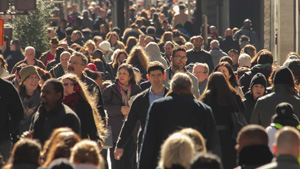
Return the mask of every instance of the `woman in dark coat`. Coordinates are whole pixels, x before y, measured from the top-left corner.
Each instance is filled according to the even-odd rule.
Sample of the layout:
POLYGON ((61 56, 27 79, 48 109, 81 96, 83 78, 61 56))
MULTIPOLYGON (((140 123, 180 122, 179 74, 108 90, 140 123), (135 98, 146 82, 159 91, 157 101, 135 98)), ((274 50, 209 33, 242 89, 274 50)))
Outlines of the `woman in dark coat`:
POLYGON ((206 88, 204 92, 200 98, 200 100, 207 104, 212 108, 213 114, 215 118, 220 138, 222 153, 222 159, 223 165, 225 169, 233 169, 236 165, 236 152, 235 148, 236 140, 232 137, 233 129, 233 124, 231 116, 231 112, 232 113, 245 110, 242 102, 241 97, 234 88, 230 85, 228 80, 227 80, 223 73, 219 72, 214 72, 208 77, 208 82, 206 88))
POLYGON ((65 99, 64 97, 63 103, 71 108, 78 116, 80 120, 81 124, 81 138, 85 138, 88 139, 88 138, 95 141, 103 141, 102 135, 103 137, 103 123, 99 114, 96 107, 96 101, 90 96, 88 94, 87 86, 81 82, 77 76, 73 74, 67 74, 63 76, 62 76, 61 80, 63 84, 64 88, 64 93, 65 99))
POLYGON ((130 97, 135 95, 142 91, 136 82, 134 71, 132 66, 128 64, 123 64, 118 67, 116 82, 106 88, 103 92, 103 102, 109 118, 108 125, 112 127, 113 144, 114 146, 110 150, 110 154, 112 166, 112 169, 122 169, 133 168, 132 163, 133 156, 135 152, 135 144, 131 138, 127 144, 124 148, 124 154, 120 160, 115 160, 114 155, 114 151, 117 140, 124 120, 126 120, 130 107, 129 103, 130 97))
POLYGON ((257 73, 252 79, 250 85, 249 91, 245 94, 245 99, 243 102, 245 106, 245 109, 244 114, 246 119, 249 124, 250 122, 251 116, 255 105, 258 98, 259 98, 267 93, 266 86, 267 86, 267 82, 265 76, 261 73, 257 73))

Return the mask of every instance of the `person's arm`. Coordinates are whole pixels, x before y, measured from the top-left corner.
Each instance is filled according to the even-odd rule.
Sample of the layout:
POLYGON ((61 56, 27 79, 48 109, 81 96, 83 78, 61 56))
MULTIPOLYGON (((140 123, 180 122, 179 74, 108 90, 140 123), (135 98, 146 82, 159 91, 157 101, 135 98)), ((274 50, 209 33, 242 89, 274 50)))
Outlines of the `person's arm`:
POLYGON ((9 108, 10 108, 9 112, 10 116, 9 128, 13 142, 17 141, 17 136, 19 133, 18 128, 19 130, 19 124, 22 119, 23 119, 24 113, 24 108, 22 102, 18 93, 14 86, 11 84, 9 84, 7 89, 5 90, 11 91, 8 93, 12 96, 8 98, 11 99, 7 102, 10 104, 9 108))
POLYGON ((67 113, 64 118, 63 121, 63 126, 61 127, 68 127, 72 129, 73 131, 79 135, 81 135, 81 124, 79 119, 75 113, 71 114, 73 113, 67 113))
POLYGON ((261 124, 260 117, 259 118, 260 110, 260 105, 261 107, 260 102, 258 99, 255 105, 251 116, 250 123, 251 124, 261 124))
POLYGON ((124 122, 120 132, 119 138, 117 142, 117 148, 124 148, 129 138, 134 130, 134 129, 136 125, 137 120, 138 122, 138 112, 140 109, 141 104, 140 106, 139 98, 138 98, 134 100, 131 107, 126 121, 124 122))
POLYGON ((121 107, 124 105, 116 104, 112 104, 112 101, 114 93, 113 92, 111 86, 107 88, 103 91, 103 102, 106 110, 107 110, 109 117, 119 116, 123 116, 121 112, 121 107))
POLYGON ((105 123, 103 124, 107 124, 106 123, 105 121, 107 120, 107 115, 104 110, 104 107, 102 95, 100 89, 100 88, 98 85, 96 88, 98 95, 98 99, 97 106, 98 112, 100 115, 102 119, 105 123))
POLYGON ((93 115, 93 111, 91 107, 88 103, 88 102, 85 101, 81 104, 85 104, 84 105, 80 111, 85 112, 84 114, 85 114, 84 120, 81 120, 81 125, 85 127, 86 129, 86 131, 82 131, 81 130, 82 134, 87 134, 91 140, 97 141, 96 142, 100 140, 99 136, 95 122, 94 116, 93 115), (87 133, 82 133, 85 132, 87 133))
POLYGON ((209 67, 209 73, 212 73, 214 69, 214 64, 212 58, 212 57, 208 52, 206 58, 207 59, 207 63, 209 67))
POLYGON ((207 142, 206 146, 208 150, 213 152, 213 153, 218 155, 221 159, 222 158, 222 154, 221 150, 219 134, 216 127, 216 124, 211 108, 207 106, 205 107, 204 107, 206 114, 207 120, 204 121, 206 121, 206 125, 205 129, 207 132, 206 131, 207 137, 206 135, 207 142))
POLYGON ((159 133, 161 133, 161 127, 158 122, 161 117, 159 112, 161 111, 157 103, 154 102, 150 107, 148 111, 148 114, 142 140, 141 149, 139 155, 138 169, 155 169, 157 164, 158 156, 161 144, 160 141, 159 133))

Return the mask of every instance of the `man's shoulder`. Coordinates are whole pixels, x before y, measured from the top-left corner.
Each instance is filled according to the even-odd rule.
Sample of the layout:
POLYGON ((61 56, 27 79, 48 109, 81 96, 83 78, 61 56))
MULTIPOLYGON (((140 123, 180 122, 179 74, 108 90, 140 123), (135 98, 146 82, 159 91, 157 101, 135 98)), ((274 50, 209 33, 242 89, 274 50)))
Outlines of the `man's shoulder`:
POLYGON ((198 81, 197 77, 191 73, 187 71, 186 73, 187 73, 194 83, 194 80, 198 81))
POLYGON ((276 162, 272 162, 270 163, 257 168, 258 169, 274 169, 278 168, 279 169, 278 167, 278 163, 276 162))
POLYGON ((83 74, 81 80, 84 82, 88 85, 95 85, 96 87, 97 84, 93 79, 83 74))
POLYGON ((0 83, 1 89, 0 90, 1 92, 0 93, 4 92, 2 91, 8 92, 12 92, 13 88, 14 90, 15 88, 11 82, 2 78, 0 78, 0 83))

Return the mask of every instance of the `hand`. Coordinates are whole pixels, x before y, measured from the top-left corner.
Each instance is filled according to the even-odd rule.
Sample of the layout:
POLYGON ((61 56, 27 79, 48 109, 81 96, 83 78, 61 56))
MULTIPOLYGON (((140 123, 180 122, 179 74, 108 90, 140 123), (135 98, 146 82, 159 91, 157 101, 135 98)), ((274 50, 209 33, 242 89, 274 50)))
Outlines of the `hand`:
POLYGON ((114 156, 116 160, 120 160, 121 156, 122 157, 124 150, 123 148, 116 148, 114 152, 114 156))
POLYGON ((122 106, 121 108, 121 112, 124 116, 128 115, 130 108, 127 106, 122 106))
POLYGON ((26 138, 31 139, 33 138, 33 133, 31 131, 27 131, 25 132, 21 135, 21 139, 24 138, 22 139, 26 138))

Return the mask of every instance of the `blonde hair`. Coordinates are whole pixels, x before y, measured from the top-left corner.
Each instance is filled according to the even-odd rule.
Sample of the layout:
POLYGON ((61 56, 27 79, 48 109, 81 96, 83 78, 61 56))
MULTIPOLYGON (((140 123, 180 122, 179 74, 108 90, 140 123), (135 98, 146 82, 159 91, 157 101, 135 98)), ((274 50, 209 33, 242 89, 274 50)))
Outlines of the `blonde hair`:
POLYGON ((87 164, 91 164, 101 168, 104 168, 104 161, 101 155, 100 154, 100 150, 97 143, 94 141, 86 140, 84 140, 79 142, 72 148, 71 153, 70 162, 71 162, 76 165, 77 164, 83 164, 81 163, 87 164))
POLYGON ((179 131, 179 132, 190 137, 193 141, 195 146, 195 150, 198 152, 202 152, 205 153, 207 152, 205 143, 205 139, 204 138, 200 132, 192 128, 185 128, 179 131))
POLYGON ((185 168, 188 168, 189 166, 190 161, 195 153, 195 148, 192 139, 185 135, 180 133, 174 133, 168 137, 162 145, 161 150, 161 154, 160 165, 162 169, 170 168, 175 164, 180 165, 185 168))

